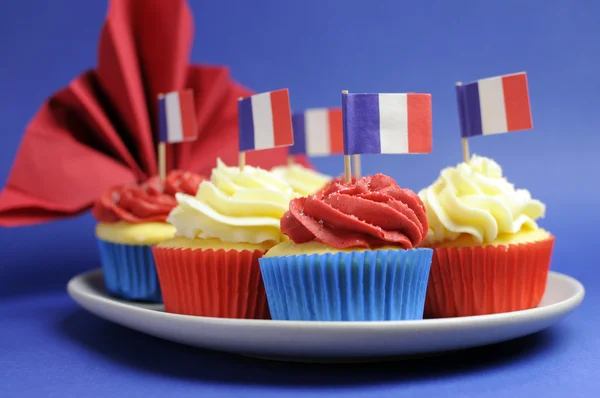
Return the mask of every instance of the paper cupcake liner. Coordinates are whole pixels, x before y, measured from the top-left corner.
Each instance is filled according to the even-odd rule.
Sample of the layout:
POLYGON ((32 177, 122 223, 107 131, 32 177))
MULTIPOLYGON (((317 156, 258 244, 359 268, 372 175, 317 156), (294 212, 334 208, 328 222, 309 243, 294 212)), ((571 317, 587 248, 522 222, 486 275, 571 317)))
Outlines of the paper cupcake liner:
POLYGON ((153 251, 156 263, 166 311, 172 313, 201 316, 228 318, 269 319, 269 312, 258 260, 265 253, 258 250, 253 251, 184 249, 155 247, 153 251))
POLYGON ((121 244, 98 240, 101 260, 106 288, 112 295, 129 300, 152 302, 162 302, 161 292, 152 253, 151 246, 121 244))
POLYGON ((553 237, 544 241, 504 246, 493 246, 465 248, 437 248, 434 252, 428 286, 425 310, 425 317, 435 318, 480 315, 516 311, 538 307, 545 290, 553 246, 555 238, 553 237))
POLYGON ((413 320, 422 319, 428 278, 433 250, 429 249, 369 251, 362 252, 265 257, 260 259, 260 264, 272 318, 278 320, 330 321, 369 321, 392 320, 413 320))

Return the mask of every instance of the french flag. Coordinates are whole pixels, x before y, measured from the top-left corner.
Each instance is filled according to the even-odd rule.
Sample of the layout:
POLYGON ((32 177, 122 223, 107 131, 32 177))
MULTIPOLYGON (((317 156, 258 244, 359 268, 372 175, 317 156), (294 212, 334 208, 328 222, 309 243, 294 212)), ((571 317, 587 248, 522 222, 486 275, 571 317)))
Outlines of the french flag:
POLYGON ((238 101, 239 123, 239 152, 255 150, 268 149, 283 146, 288 146, 293 145, 294 141, 292 126, 289 94, 287 89, 258 94, 242 99, 238 101))
POLYGON ((529 129, 533 128, 531 113, 526 72, 487 78, 463 85, 456 86, 462 137, 466 137, 495 134, 529 129))
POLYGON ((424 153, 432 152, 432 125, 431 94, 389 94, 374 94, 342 94, 342 105, 345 154, 391 154, 424 153))
POLYGON ((193 92, 190 88, 185 90, 167 93, 158 97, 159 125, 159 142, 176 143, 195 140, 197 137, 197 125, 195 115, 193 92))
POLYGON ((344 150, 343 139, 342 114, 341 108, 330 109, 324 108, 314 108, 299 113, 295 113, 292 117, 294 140, 294 144, 289 151, 290 154, 305 154, 309 156, 325 156, 335 154, 342 154, 344 150))

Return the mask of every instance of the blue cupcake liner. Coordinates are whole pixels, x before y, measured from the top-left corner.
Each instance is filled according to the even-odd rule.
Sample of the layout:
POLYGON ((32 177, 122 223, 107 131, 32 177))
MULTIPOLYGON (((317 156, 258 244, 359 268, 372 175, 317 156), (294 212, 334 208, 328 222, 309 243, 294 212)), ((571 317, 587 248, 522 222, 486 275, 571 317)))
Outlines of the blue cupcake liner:
POLYGON ((278 320, 329 321, 421 320, 423 316, 427 286, 433 253, 432 249, 419 248, 410 250, 385 250, 328 254, 298 255, 275 257, 264 257, 259 260, 272 319, 278 320))
POLYGON ((152 252, 152 246, 146 245, 135 245, 121 244, 105 241, 98 239, 105 284, 107 289, 112 295, 129 300, 152 302, 162 302, 162 297, 158 277, 152 252))

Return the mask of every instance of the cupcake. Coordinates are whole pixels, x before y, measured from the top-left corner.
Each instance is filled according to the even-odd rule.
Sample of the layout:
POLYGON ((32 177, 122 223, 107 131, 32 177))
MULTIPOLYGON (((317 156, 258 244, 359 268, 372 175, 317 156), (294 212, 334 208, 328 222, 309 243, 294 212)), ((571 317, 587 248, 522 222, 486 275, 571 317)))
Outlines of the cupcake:
POLYGON ((264 319, 269 317, 269 313, 258 260, 267 250, 284 239, 280 229, 279 221, 287 209, 290 200, 297 196, 288 183, 268 171, 248 166, 241 170, 237 167, 228 167, 218 159, 216 168, 212 171, 211 180, 202 182, 196 195, 176 194, 178 204, 167 219, 176 229, 176 238, 159 244, 153 249, 166 311, 172 313, 215 317, 264 319))
POLYGON ((379 174, 346 183, 334 180, 316 194, 292 200, 281 222, 281 231, 290 238, 273 248, 259 260, 272 318, 277 320, 344 321, 422 320, 428 278, 433 250, 426 248, 416 248, 427 236, 428 226, 424 205, 414 192, 399 187, 392 178, 379 174))
POLYGON ((331 177, 298 164, 291 164, 291 165, 275 167, 271 171, 275 174, 283 179, 290 184, 293 190, 298 194, 303 196, 313 194, 325 186, 331 179, 331 177))
POLYGON ((175 229, 165 221, 169 213, 176 206, 175 193, 180 192, 195 194, 203 178, 192 172, 172 171, 163 184, 157 176, 140 185, 134 184, 114 187, 106 191, 95 203, 92 214, 99 221, 96 230, 105 282, 108 291, 115 296, 130 300, 161 302, 161 294, 151 249, 153 245, 174 237, 175 229))
POLYGON ((468 162, 460 164, 456 167, 443 169, 438 180, 418 194, 426 206, 429 228, 425 245, 434 249, 425 312, 426 317, 452 317, 478 315, 507 312, 534 308, 539 304, 544 293, 549 269, 554 238, 550 233, 538 227, 535 221, 545 215, 545 205, 532 197, 527 190, 517 189, 503 177, 501 167, 491 159, 474 155, 468 162))

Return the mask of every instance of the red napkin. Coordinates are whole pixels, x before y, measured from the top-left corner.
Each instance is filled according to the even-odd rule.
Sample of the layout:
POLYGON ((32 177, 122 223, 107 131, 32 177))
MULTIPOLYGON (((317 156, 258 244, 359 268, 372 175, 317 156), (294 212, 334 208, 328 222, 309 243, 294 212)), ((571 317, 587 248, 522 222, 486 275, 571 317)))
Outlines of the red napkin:
MULTIPOLYGON (((237 98, 251 94, 249 90, 233 81, 226 67, 190 65, 189 58, 193 37, 193 18, 185 0, 112 0, 99 42, 97 67, 84 73, 46 101, 28 126, 5 188, 0 194, 0 226, 16 226, 38 223, 76 214, 88 209, 104 190, 114 185, 145 180, 157 173, 156 148, 157 128, 157 94, 187 88, 193 88, 199 130, 198 139, 193 142, 170 145, 168 149, 169 168, 189 170, 209 176, 218 156, 229 165, 236 165, 238 142, 237 98)), ((248 153, 246 162, 266 168, 284 164, 287 154, 287 148, 269 150, 268 155, 260 152, 248 153)), ((297 158, 299 162, 306 165, 306 158, 297 158)))

